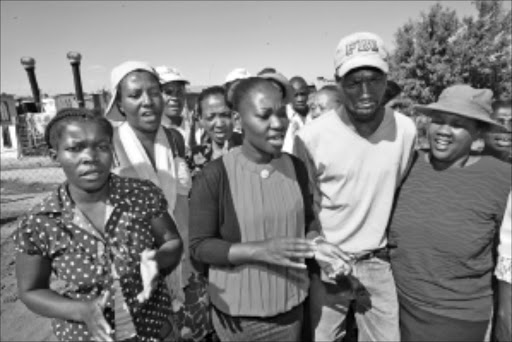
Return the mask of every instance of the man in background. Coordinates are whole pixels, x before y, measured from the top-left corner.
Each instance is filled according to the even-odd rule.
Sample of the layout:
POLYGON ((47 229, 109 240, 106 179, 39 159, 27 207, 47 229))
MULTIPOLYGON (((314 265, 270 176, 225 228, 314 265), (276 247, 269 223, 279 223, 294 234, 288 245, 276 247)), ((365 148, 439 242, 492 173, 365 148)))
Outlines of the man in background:
POLYGON ((486 132, 484 136, 485 145, 483 154, 491 155, 505 162, 512 163, 512 117, 512 100, 502 100, 493 102, 493 114, 491 118, 503 126, 503 130, 493 127, 486 132))
POLYGON ((326 85, 316 92, 313 102, 311 106, 311 115, 313 119, 317 118, 328 111, 333 110, 339 107, 342 103, 342 99, 340 91, 337 86, 333 85, 326 85))
POLYGON ((186 86, 190 83, 181 73, 178 69, 166 66, 160 66, 155 68, 159 76, 162 87, 162 92, 165 104, 164 112, 162 118, 162 125, 168 128, 172 128, 178 131, 182 136, 186 145, 188 145, 189 139, 191 119, 190 114, 185 108, 186 102, 186 86))
POLYGON ((290 79, 290 84, 294 91, 294 95, 291 103, 286 106, 287 114, 289 121, 289 125, 286 134, 283 147, 284 152, 292 153, 295 136, 307 122, 311 121, 311 117, 309 114, 308 98, 309 94, 309 88, 303 77, 295 76, 290 79))

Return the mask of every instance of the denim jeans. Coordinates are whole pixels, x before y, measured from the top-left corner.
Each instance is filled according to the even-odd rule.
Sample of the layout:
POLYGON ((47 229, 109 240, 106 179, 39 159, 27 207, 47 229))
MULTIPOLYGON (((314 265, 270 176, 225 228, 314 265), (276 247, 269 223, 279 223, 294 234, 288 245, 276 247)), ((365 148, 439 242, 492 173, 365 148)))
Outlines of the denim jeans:
POLYGON ((340 341, 346 333, 346 322, 347 314, 350 304, 354 305, 355 316, 359 332, 358 341, 400 341, 399 320, 399 309, 395 284, 391 269, 390 263, 376 257, 358 262, 353 265, 352 275, 343 278, 337 283, 333 283, 322 281, 319 276, 313 274, 310 287, 310 307, 313 341, 340 341))

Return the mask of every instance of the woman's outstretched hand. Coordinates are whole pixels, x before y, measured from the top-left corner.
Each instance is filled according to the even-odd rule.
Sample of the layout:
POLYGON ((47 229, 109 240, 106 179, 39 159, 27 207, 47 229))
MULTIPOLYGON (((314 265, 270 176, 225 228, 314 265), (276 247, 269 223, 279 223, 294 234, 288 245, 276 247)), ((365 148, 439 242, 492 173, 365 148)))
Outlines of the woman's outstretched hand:
POLYGON ((259 242, 257 245, 256 259, 261 262, 294 268, 302 269, 306 269, 306 265, 303 260, 306 258, 313 258, 315 250, 314 243, 309 240, 301 238, 294 238, 282 237, 280 238, 274 238, 259 242))
POLYGON ((142 279, 143 285, 143 291, 137 295, 137 299, 139 303, 142 303, 149 299, 152 293, 157 287, 157 279, 159 272, 158 264, 156 260, 156 250, 144 250, 141 254, 140 271, 142 279))
POLYGON ((97 298, 91 301, 86 302, 85 309, 82 315, 82 320, 86 325, 89 332, 91 336, 93 341, 105 341, 109 342, 114 340, 112 337, 114 332, 105 318, 103 313, 108 301, 110 297, 110 291, 105 291, 97 298))

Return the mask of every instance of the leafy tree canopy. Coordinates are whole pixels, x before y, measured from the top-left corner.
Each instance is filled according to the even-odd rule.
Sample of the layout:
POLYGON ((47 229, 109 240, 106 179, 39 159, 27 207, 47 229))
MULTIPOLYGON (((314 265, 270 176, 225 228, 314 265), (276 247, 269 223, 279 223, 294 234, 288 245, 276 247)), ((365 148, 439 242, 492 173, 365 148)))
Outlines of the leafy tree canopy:
POLYGON ((512 53, 511 10, 506 11, 503 6, 503 0, 478 0, 472 2, 479 14, 475 17, 465 17, 460 20, 455 11, 445 7, 439 3, 431 7, 428 12, 421 13, 418 19, 410 20, 395 33, 396 48, 390 57, 390 78, 403 87, 404 104, 417 103, 424 104, 436 101, 442 90, 451 85, 458 83, 465 83, 477 88, 488 88, 493 90, 496 98, 506 98, 511 96, 511 62, 512 53))

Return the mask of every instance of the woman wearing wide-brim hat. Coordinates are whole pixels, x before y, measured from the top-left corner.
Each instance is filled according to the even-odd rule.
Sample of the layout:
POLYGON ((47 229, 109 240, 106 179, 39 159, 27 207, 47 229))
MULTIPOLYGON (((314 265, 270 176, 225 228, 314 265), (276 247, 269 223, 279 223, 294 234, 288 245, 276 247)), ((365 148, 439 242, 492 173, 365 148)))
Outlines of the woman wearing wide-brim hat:
POLYGON ((450 340, 483 341, 490 323, 493 301, 492 276, 495 265, 493 259, 493 244, 501 222, 510 190, 510 166, 492 157, 471 155, 471 146, 490 125, 499 125, 490 119, 491 111, 492 91, 485 89, 475 89, 467 85, 456 85, 445 89, 436 103, 416 106, 416 110, 430 117, 428 129, 431 150, 426 152, 418 152, 397 197, 389 229, 389 242, 392 247, 391 261, 399 298, 401 335, 403 340, 450 340))

